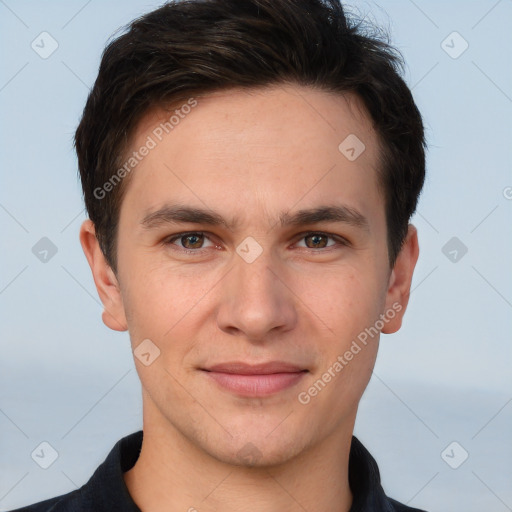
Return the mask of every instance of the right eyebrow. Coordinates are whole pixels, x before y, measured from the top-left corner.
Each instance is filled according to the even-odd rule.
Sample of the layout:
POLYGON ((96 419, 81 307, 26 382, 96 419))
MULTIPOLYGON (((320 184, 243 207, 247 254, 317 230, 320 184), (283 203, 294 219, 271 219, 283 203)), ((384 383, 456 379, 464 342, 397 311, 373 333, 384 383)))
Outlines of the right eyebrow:
POLYGON ((218 213, 200 208, 191 207, 179 205, 170 205, 168 204, 153 212, 148 213, 141 222, 142 226, 148 230, 156 228, 166 224, 189 223, 204 224, 214 226, 224 225, 231 230, 238 222, 228 222, 218 213))

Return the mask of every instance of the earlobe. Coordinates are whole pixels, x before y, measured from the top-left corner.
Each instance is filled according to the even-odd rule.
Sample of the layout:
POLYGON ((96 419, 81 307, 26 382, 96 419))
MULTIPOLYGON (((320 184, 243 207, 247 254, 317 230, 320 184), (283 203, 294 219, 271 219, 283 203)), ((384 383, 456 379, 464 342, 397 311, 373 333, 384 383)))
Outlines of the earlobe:
POLYGON ((112 269, 108 263, 100 247, 97 239, 93 222, 89 218, 82 223, 80 231, 80 242, 92 272, 97 291, 104 308, 102 315, 102 319, 106 326, 117 331, 127 331, 127 325, 122 298, 118 281, 112 269))
POLYGON ((415 266, 419 255, 419 249, 417 233, 416 227, 409 223, 407 235, 396 261, 390 276, 386 298, 385 314, 388 320, 382 330, 383 333, 388 334, 393 333, 399 330, 402 324, 402 320, 408 304, 411 284, 415 266))

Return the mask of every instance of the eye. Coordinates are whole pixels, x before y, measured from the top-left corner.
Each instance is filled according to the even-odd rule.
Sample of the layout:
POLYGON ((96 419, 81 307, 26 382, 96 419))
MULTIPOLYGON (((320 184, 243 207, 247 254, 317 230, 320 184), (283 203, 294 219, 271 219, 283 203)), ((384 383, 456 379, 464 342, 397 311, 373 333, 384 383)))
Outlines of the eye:
MULTIPOLYGON (((188 253, 200 253, 204 250, 211 248, 220 248, 220 246, 212 241, 204 232, 187 232, 173 235, 163 241, 164 245, 171 246, 177 250, 188 253)), ((341 237, 333 234, 320 232, 307 232, 300 235, 298 241, 295 245, 301 248, 310 249, 314 252, 324 252, 316 250, 320 249, 329 249, 338 247, 351 245, 348 241, 341 237), (305 241, 304 245, 299 244, 305 241)))
POLYGON ((319 249, 328 248, 336 246, 344 246, 349 245, 347 241, 340 237, 335 235, 321 232, 312 232, 310 233, 306 233, 301 235, 300 241, 306 240, 305 245, 301 246, 310 249, 319 249), (328 241, 330 238, 334 243, 328 245, 328 241))
POLYGON ((165 242, 166 245, 176 245, 181 248, 188 251, 193 252, 197 252, 202 249, 210 247, 215 247, 215 245, 204 233, 200 232, 191 232, 187 233, 181 233, 168 238, 165 242), (205 240, 210 242, 210 246, 204 246, 205 240), (173 243, 178 240, 178 244, 173 243))

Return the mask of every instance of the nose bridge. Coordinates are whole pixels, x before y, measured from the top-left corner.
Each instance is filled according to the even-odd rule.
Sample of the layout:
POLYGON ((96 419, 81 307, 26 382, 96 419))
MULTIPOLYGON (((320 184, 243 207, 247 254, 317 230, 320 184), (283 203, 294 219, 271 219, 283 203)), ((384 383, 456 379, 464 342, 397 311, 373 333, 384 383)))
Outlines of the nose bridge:
POLYGON ((272 278, 275 274, 275 271, 271 271, 273 261, 270 249, 266 249, 252 261, 240 257, 236 264, 234 275, 235 282, 247 291, 257 295, 261 293, 272 293, 271 289, 275 284, 272 278))
POLYGON ((236 255, 233 255, 235 268, 232 277, 235 281, 235 286, 245 288, 247 291, 252 290, 255 294, 264 293, 270 293, 272 285, 275 285, 272 278, 275 274, 276 270, 280 264, 275 258, 275 254, 271 246, 271 238, 265 235, 261 236, 254 235, 259 239, 247 235, 239 244, 236 248, 236 255))
MULTIPOLYGON (((269 248, 262 249, 260 254, 247 260, 242 255, 236 263, 232 278, 234 282, 233 289, 239 303, 243 304, 247 307, 253 304, 255 308, 262 310, 265 308, 269 309, 278 302, 282 294, 282 290, 278 289, 283 285, 276 281, 275 275, 276 271, 270 269, 277 264, 273 260, 273 256, 269 248)), ((239 247, 237 252, 240 252, 245 248, 239 247)), ((254 248, 249 247, 250 251, 254 251, 254 248)))

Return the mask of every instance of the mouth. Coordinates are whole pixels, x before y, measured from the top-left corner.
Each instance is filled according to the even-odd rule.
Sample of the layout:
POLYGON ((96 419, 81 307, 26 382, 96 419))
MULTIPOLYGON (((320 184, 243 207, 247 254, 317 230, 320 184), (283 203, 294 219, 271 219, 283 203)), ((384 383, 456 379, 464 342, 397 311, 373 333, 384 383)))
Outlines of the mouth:
POLYGON ((296 385, 304 376, 309 370, 293 364, 277 361, 253 365, 241 362, 233 362, 220 364, 201 369, 206 375, 206 376, 214 381, 222 388, 240 396, 253 397, 259 397, 272 395, 296 385))

